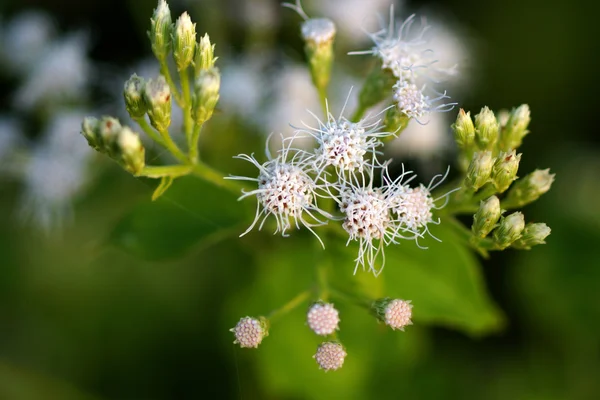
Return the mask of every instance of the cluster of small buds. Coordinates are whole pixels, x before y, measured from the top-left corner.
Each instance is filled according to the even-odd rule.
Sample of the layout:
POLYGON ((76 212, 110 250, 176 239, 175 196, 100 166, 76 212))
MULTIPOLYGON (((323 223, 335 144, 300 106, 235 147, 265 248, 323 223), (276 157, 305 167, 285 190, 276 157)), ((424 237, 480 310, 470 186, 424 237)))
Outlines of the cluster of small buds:
POLYGON ((394 330, 399 330, 403 331, 407 326, 412 325, 412 305, 410 300, 395 299, 387 298, 375 300, 371 306, 371 311, 378 319, 380 321, 384 323, 394 330))
POLYGON ((257 318, 249 317, 245 317, 240 319, 234 328, 229 330, 234 333, 235 339, 234 344, 238 344, 243 348, 257 348, 265 337, 268 336, 268 321, 263 317, 257 318))
POLYGON ((338 311, 332 304, 319 301, 310 307, 307 314, 307 323, 311 330, 318 335, 325 336, 333 334, 337 330, 339 329, 339 324, 340 320, 338 311))
POLYGON ((326 372, 335 370, 340 369, 343 365, 347 354, 344 348, 340 343, 336 342, 324 342, 319 345, 316 353, 314 356, 315 359, 320 368, 326 372))

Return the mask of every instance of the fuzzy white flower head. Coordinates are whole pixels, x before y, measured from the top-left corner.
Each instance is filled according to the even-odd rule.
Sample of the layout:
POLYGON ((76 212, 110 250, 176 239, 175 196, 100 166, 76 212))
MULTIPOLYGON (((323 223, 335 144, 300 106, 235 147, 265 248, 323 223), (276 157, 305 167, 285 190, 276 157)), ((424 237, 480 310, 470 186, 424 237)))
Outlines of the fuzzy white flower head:
POLYGON ((327 372, 327 371, 336 370, 342 367, 347 354, 344 348, 340 343, 334 342, 325 342, 320 344, 315 355, 313 357, 316 361, 320 368, 327 372))
POLYGON ((436 97, 432 98, 425 94, 426 86, 418 88, 417 85, 408 81, 400 80, 393 86, 394 92, 393 98, 399 111, 423 124, 422 119, 431 113, 436 112, 443 112, 452 110, 457 103, 447 103, 436 105, 434 104, 440 100, 449 98, 446 93, 440 94, 436 97))
POLYGON ((405 301, 400 299, 395 299, 390 301, 384 311, 385 313, 385 323, 393 329, 395 330, 398 329, 403 331, 405 327, 412 324, 411 318, 412 316, 412 306, 409 301, 405 301))
POLYGON ((245 317, 240 319, 240 320, 234 328, 229 330, 234 333, 235 339, 234 344, 238 344, 243 348, 257 348, 264 338, 264 337, 268 336, 268 330, 266 321, 263 319, 258 319, 250 317, 245 317))
POLYGON ((330 20, 326 18, 313 18, 305 21, 302 25, 301 32, 303 39, 307 42, 311 42, 317 45, 325 44, 332 41, 335 35, 336 31, 334 23, 330 20))
POLYGON ((339 327, 339 323, 340 319, 338 310, 334 308, 333 304, 320 302, 317 302, 310 307, 307 316, 307 322, 311 330, 317 334, 325 336, 334 333, 339 327))
POLYGON ((278 156, 273 159, 268 149, 268 140, 267 138, 266 153, 268 160, 261 165, 252 155, 241 154, 235 157, 250 162, 260 170, 257 178, 233 176, 227 179, 243 180, 257 182, 258 188, 249 192, 244 192, 240 199, 250 196, 256 196, 258 201, 255 218, 252 224, 241 236, 245 235, 260 221, 258 230, 262 228, 267 218, 271 215, 275 217, 277 225, 275 233, 281 232, 282 236, 287 236, 287 232, 294 224, 298 230, 301 224, 312 232, 321 241, 312 228, 327 223, 318 218, 315 213, 327 218, 332 218, 328 213, 319 209, 316 202, 317 192, 322 189, 322 185, 317 184, 305 171, 306 165, 297 161, 294 157, 288 162, 289 146, 279 151, 278 156))

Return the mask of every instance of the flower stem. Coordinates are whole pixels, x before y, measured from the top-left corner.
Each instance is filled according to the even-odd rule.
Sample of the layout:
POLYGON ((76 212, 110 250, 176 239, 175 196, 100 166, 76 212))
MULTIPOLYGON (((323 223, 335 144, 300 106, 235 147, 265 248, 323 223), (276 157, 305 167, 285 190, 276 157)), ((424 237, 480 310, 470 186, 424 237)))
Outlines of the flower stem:
POLYGON ((189 78, 187 68, 179 72, 180 79, 182 90, 183 97, 181 106, 183 111, 184 128, 189 150, 191 153, 192 145, 192 126, 193 124, 191 116, 191 95, 189 78))
POLYGON ((327 96, 326 89, 324 86, 323 88, 319 87, 317 88, 320 102, 325 118, 327 119, 328 108, 327 103, 327 96))
POLYGON ((163 145, 164 147, 171 152, 171 154, 184 164, 188 164, 189 160, 185 154, 181 151, 177 145, 172 139, 167 129, 159 132, 164 142, 163 145))
POLYGON ((199 153, 198 146, 200 135, 201 130, 203 126, 203 124, 194 124, 194 129, 191 136, 190 143, 190 149, 189 147, 190 154, 190 158, 193 164, 194 163, 198 163, 199 159, 199 153))
POLYGON ((362 297, 347 293, 344 291, 338 289, 332 288, 331 291, 331 295, 336 298, 342 301, 348 302, 367 309, 370 310, 372 302, 372 300, 362 297))
POLYGON ((267 315, 267 319, 271 322, 285 315, 293 310, 310 298, 312 292, 311 290, 307 290, 300 293, 288 302, 279 308, 274 310, 267 315))
POLYGON ((243 191, 245 187, 234 181, 226 179, 222 173, 203 163, 198 163, 193 165, 192 173, 206 181, 211 183, 218 187, 225 189, 237 195, 238 195, 243 191))
POLYGON ((181 95, 180 94, 171 75, 166 59, 162 58, 164 59, 159 59, 160 67, 160 73, 164 76, 166 81, 170 88, 172 96, 173 96, 178 104, 183 107, 181 95))
POLYGON ((150 178, 161 178, 167 176, 174 178, 187 175, 193 170, 193 166, 189 165, 171 165, 167 166, 145 166, 139 176, 142 176, 150 178))
POLYGON ((331 266, 330 258, 324 254, 321 259, 315 264, 316 270, 316 274, 319 291, 319 298, 324 301, 327 301, 329 296, 328 271, 330 264, 331 266))
POLYGON ((153 129, 148 123, 144 117, 139 117, 141 118, 135 118, 136 123, 140 126, 140 127, 151 139, 159 144, 159 145, 164 146, 164 144, 163 140, 156 130, 153 129))

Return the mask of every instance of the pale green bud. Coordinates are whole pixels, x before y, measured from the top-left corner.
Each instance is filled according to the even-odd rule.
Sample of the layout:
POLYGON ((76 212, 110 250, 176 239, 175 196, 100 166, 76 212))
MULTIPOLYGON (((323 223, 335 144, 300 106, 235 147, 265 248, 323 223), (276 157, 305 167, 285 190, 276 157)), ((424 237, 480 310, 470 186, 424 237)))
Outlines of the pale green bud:
POLYGON ((528 223, 523 230, 521 238, 514 243, 513 243, 512 247, 520 249, 524 249, 528 250, 532 247, 536 245, 545 244, 545 238, 549 236, 552 230, 544 223, 528 223))
POLYGON ((551 174, 549 169, 543 170, 536 170, 523 178, 516 181, 515 183, 507 194, 505 201, 507 206, 514 207, 521 207, 530 203, 536 200, 550 189, 555 177, 555 174, 551 174))
POLYGON ((499 226, 494 230, 493 237, 495 242, 501 250, 509 247, 513 243, 520 238, 525 226, 524 215, 520 212, 515 212, 501 219, 499 226))
MULTIPOLYGON (((395 106, 388 108, 385 116, 384 123, 386 131, 398 134, 407 127, 410 120, 409 116, 402 112, 395 106)), ((383 139, 387 139, 391 140, 397 136, 391 135, 383 139)))
POLYGON ((301 29, 301 33, 305 43, 305 50, 309 63, 312 79, 314 84, 319 90, 324 91, 328 84, 330 79, 332 63, 333 63, 333 43, 336 32, 335 24, 330 20, 325 18, 315 18, 306 20, 302 25, 301 29))
POLYGON ((472 228, 473 235, 479 238, 485 238, 497 225, 497 223, 502 213, 499 200, 497 196, 492 196, 485 201, 481 201, 478 211, 475 213, 472 228))
POLYGON ((469 112, 466 112, 462 109, 460 109, 455 123, 452 126, 456 142, 459 147, 464 150, 468 150, 474 147, 475 141, 475 128, 469 112))
POLYGON ((196 45, 196 24, 192 22, 189 13, 185 12, 176 20, 173 42, 173 53, 176 65, 179 71, 186 69, 191 63, 193 59, 196 45))
POLYGON ((123 127, 123 129, 119 132, 116 143, 118 151, 118 155, 117 160, 122 164, 125 169, 134 175, 138 175, 141 172, 145 165, 145 150, 138 135, 132 131, 129 127, 123 127))
POLYGON ((120 122, 116 119, 108 116, 104 116, 99 123, 97 132, 98 146, 100 147, 100 151, 105 153, 109 155, 110 157, 114 157, 115 153, 115 145, 118 135, 122 128, 120 122))
POLYGON ((215 44, 211 44, 208 34, 205 34, 199 41, 196 53, 195 62, 195 76, 198 77, 201 71, 209 69, 213 67, 217 59, 214 55, 215 44))
POLYGON ((169 7, 165 0, 159 0, 156 8, 151 19, 151 29, 148 33, 151 42, 153 54, 160 60, 165 60, 171 50, 171 46, 173 26, 169 7))
POLYGON ((98 141, 98 132, 100 123, 98 119, 93 117, 85 117, 82 123, 81 133, 87 140, 89 145, 97 151, 101 151, 98 141))
POLYGON ((361 108, 366 109, 374 106, 382 101, 388 96, 397 80, 389 69, 385 69, 374 67, 367 77, 359 95, 359 103, 361 108))
POLYGON ((497 142, 499 133, 499 124, 493 112, 488 107, 484 107, 475 117, 475 122, 476 132, 475 139, 478 147, 483 150, 492 150, 497 142))
POLYGON ((531 119, 529 106, 526 103, 512 110, 509 118, 501 134, 501 148, 504 150, 516 149, 522 144, 522 140, 529 132, 527 129, 531 119))
POLYGON ((464 181, 465 187, 476 191, 484 185, 490 180, 490 177, 494 163, 494 159, 491 151, 482 151, 474 153, 474 154, 470 164, 464 181))
POLYGON ((145 82, 143 78, 133 74, 125 83, 123 93, 127 111, 132 119, 143 117, 148 109, 143 97, 143 93, 145 82))
POLYGON ((502 193, 508 189, 517 176, 516 176, 522 154, 516 154, 515 149, 510 152, 500 152, 493 167, 491 178, 494 185, 498 193, 502 193))
POLYGON ((218 68, 213 67, 207 70, 202 70, 195 82, 192 103, 192 117, 197 124, 201 124, 211 118, 215 107, 219 99, 220 81, 220 74, 218 68))
POLYGON ((151 124, 160 132, 166 132, 171 122, 171 95, 169 86, 163 76, 160 76, 156 79, 150 79, 146 84, 144 88, 143 95, 147 107, 147 111, 151 124))

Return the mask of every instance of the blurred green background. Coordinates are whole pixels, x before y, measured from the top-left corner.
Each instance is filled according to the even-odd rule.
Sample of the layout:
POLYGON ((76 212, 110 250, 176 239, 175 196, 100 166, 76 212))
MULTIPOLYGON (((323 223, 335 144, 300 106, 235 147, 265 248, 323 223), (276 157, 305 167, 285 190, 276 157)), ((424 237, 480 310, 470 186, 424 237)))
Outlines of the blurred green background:
MULTIPOLYGON (((172 259, 162 258, 161 249, 187 242, 167 231, 152 237, 153 224, 161 219, 160 209, 148 219, 144 211, 155 182, 135 179, 104 159, 92 160, 92 178, 84 193, 76 197, 73 221, 48 233, 19 219, 23 183, 7 175, 0 176, 0 399, 184 399, 207 398, 280 399, 438 399, 599 399, 600 393, 600 150, 598 128, 598 4, 587 1, 498 0, 409 1, 397 7, 404 18, 414 11, 442 16, 460 25, 474 49, 468 72, 474 78, 461 92, 460 107, 474 111, 486 104, 495 110, 528 103, 532 111, 531 134, 524 140, 521 170, 550 167, 558 176, 552 191, 524 210, 529 220, 546 222, 553 230, 547 244, 526 252, 507 251, 482 262, 485 282, 494 300, 507 316, 504 328, 485 336, 473 336, 443 327, 411 326, 403 335, 381 329, 359 310, 340 308, 347 321, 345 341, 353 350, 342 370, 324 375, 309 356, 318 342, 303 325, 302 310, 295 310, 257 351, 244 351, 233 344, 228 330, 241 316, 265 313, 280 299, 292 298, 310 258, 282 238, 259 235, 222 239, 211 237, 172 259), (141 214, 128 217, 149 235, 155 261, 145 261, 147 249, 115 227, 134 207, 141 214), (269 250, 258 257, 251 251, 256 245, 269 250)), ((42 10, 52 15, 58 33, 84 29, 88 34, 91 60, 105 72, 95 74, 85 106, 116 113, 117 104, 103 108, 108 92, 120 92, 118 72, 151 55, 145 33, 155 1, 2 0, 0 10, 3 24, 26 9, 42 10)), ((201 1, 170 2, 174 16, 188 9, 200 33, 209 32, 223 63, 241 54, 276 48, 287 58, 303 61, 297 16, 276 6, 268 28, 254 29, 245 10, 254 8, 253 0, 201 1)), ((164 204, 164 224, 184 225, 191 233, 208 224, 240 232, 238 206, 232 198, 217 216, 207 205, 210 192, 193 180, 183 182, 164 204)), ((229 155, 258 149, 261 139, 243 118, 228 118, 226 110, 216 117, 205 145, 204 159, 225 171, 240 172, 240 163, 229 160, 229 155)), ((3 114, 30 115, 12 108, 10 95, 20 83, 9 72, 0 77, 0 106, 3 114)), ((35 144, 48 115, 36 113, 34 118, 24 118, 26 140, 35 144)), ((368 46, 340 42, 337 62, 359 70, 344 51, 368 46)), ((307 0, 308 12, 317 8, 307 0)))

